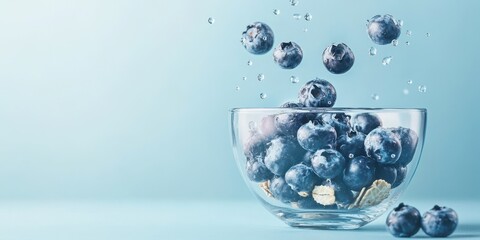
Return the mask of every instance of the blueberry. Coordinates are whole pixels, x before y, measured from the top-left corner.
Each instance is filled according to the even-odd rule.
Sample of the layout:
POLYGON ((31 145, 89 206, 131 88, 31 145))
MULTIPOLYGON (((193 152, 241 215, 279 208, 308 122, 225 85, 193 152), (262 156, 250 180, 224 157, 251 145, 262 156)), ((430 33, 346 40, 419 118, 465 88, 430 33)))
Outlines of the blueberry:
POLYGON ((363 113, 356 115, 352 120, 353 129, 358 132, 363 132, 361 133, 367 134, 371 132, 374 129, 378 127, 382 126, 382 124, 381 120, 376 114, 370 113, 363 113))
POLYGON ((333 210, 338 208, 337 207, 336 205, 330 205, 326 206, 318 203, 314 200, 312 196, 307 196, 309 197, 303 197, 299 200, 296 202, 296 206, 301 209, 329 209, 333 210))
POLYGON ((360 191, 363 187, 367 187, 373 183, 375 175, 375 169, 376 165, 375 160, 364 156, 360 156, 354 158, 348 162, 343 174, 343 180, 345 184, 349 188, 354 191, 360 191))
POLYGON ((400 157, 397 162, 397 164, 403 165, 405 166, 411 162, 414 156, 416 148, 418 141, 418 136, 415 131, 412 130, 408 128, 398 127, 400 128, 394 128, 390 130, 396 135, 401 142, 402 150, 400 157))
POLYGON ((274 34, 271 28, 267 24, 260 22, 256 22, 247 26, 247 30, 242 34, 242 43, 246 50, 253 54, 264 54, 268 52, 273 46, 274 40, 274 34))
POLYGON ((376 128, 367 135, 365 139, 365 150, 368 156, 374 158, 378 163, 385 164, 394 164, 399 159, 402 149, 401 143, 397 136, 387 129, 383 128, 376 128))
POLYGON ((266 142, 264 138, 259 134, 255 134, 251 136, 250 137, 244 145, 244 152, 245 156, 249 159, 259 159, 257 158, 263 159, 266 153, 266 142))
POLYGON ((285 176, 285 180, 293 190, 299 193, 302 197, 308 196, 313 189, 315 184, 317 181, 317 177, 311 168, 302 164, 298 164, 293 166, 286 172, 285 176))
POLYGON ((341 74, 346 72, 351 69, 354 63, 355 59, 354 55, 351 49, 344 43, 341 43, 337 45, 332 45, 326 48, 323 53, 323 62, 328 71, 335 74, 341 74))
POLYGON ((295 139, 291 137, 277 137, 271 141, 268 145, 264 162, 266 166, 270 171, 276 175, 280 176, 284 176, 288 169, 293 166, 301 162, 305 152, 295 139))
POLYGON ((299 93, 298 97, 300 103, 307 107, 332 107, 336 100, 336 90, 332 84, 325 80, 320 79, 316 79, 308 82, 302 87, 299 93))
POLYGON ((307 151, 304 156, 302 161, 302 165, 303 164, 310 167, 312 166, 311 159, 313 156, 315 152, 313 152, 307 151))
POLYGON ((344 207, 354 202, 354 198, 353 193, 349 189, 341 180, 336 180, 326 179, 320 186, 316 186, 312 194, 315 200, 319 203, 323 205, 331 205, 335 204, 339 207, 344 207))
POLYGON ((306 150, 314 152, 320 149, 329 148, 333 148, 336 144, 336 133, 334 128, 329 125, 316 120, 310 121, 299 128, 297 132, 297 138, 300 145, 306 150))
POLYGON ((421 215, 419 211, 414 207, 400 203, 398 207, 394 208, 389 214, 386 220, 387 229, 393 236, 398 237, 409 237, 415 235, 419 230, 421 226, 421 215))
POLYGON ((338 150, 345 158, 350 159, 357 156, 366 156, 365 147, 364 148, 364 143, 366 136, 366 135, 360 132, 354 132, 352 131, 345 135, 340 136, 338 140, 338 150))
POLYGON ((392 43, 392 41, 399 38, 401 32, 401 28, 397 20, 393 18, 393 16, 387 14, 383 16, 379 15, 374 16, 368 21, 367 26, 367 31, 369 36, 373 42, 380 45, 384 45, 392 43))
POLYGON ((268 115, 264 117, 263 117, 259 125, 259 130, 261 134, 266 140, 270 140, 279 135, 279 133, 275 125, 275 115, 268 115))
POLYGON ((299 108, 304 107, 304 105, 300 103, 292 102, 286 102, 280 106, 283 108, 299 108))
POLYGON ((303 52, 299 45, 294 42, 282 42, 275 48, 273 54, 275 64, 276 62, 281 68, 286 69, 293 69, 297 67, 301 62, 303 58, 303 52))
POLYGON ((268 180, 272 178, 274 176, 273 175, 264 164, 260 161, 252 160, 248 160, 246 164, 246 169, 248 178, 252 181, 259 182, 263 182, 268 180))
POLYGON ((346 161, 342 154, 335 150, 331 149, 321 149, 316 152, 311 159, 313 171, 321 178, 326 179, 331 179, 336 177, 342 173, 345 168, 346 161))
POLYGON ((288 185, 284 178, 283 178, 279 176, 276 176, 271 180, 270 185, 270 191, 272 194, 272 196, 276 199, 285 203, 295 202, 301 199, 301 196, 288 185))
POLYGON ((405 166, 398 165, 394 168, 396 168, 396 177, 395 181, 392 185, 392 188, 395 188, 399 186, 405 180, 407 173, 407 167, 405 166))
POLYGON ((302 113, 288 112, 286 113, 282 113, 275 116, 275 125, 277 129, 281 134, 285 135, 289 135, 296 136, 299 128, 306 123, 309 122, 309 115, 305 113, 302 113))
POLYGON ((344 113, 337 113, 333 114, 322 114, 316 118, 321 118, 321 119, 326 122, 330 125, 334 127, 337 134, 337 137, 339 137, 346 134, 351 131, 351 127, 350 122, 351 116, 344 113))
POLYGON ((433 208, 425 213, 422 218, 422 222, 421 226, 423 231, 428 235, 432 237, 446 237, 454 232, 458 224, 458 215, 453 209, 445 207, 441 207, 436 204, 433 208))
POLYGON ((376 179, 382 179, 392 185, 393 184, 396 182, 397 174, 397 168, 393 165, 388 165, 378 164, 376 168, 376 179))

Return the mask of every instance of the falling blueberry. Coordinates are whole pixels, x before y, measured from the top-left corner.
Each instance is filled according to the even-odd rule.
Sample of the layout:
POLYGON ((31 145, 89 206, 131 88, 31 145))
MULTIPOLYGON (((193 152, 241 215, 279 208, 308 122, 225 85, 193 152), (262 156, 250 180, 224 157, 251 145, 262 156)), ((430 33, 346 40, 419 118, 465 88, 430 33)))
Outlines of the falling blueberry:
POLYGON ((244 46, 247 51, 253 54, 264 54, 271 50, 273 46, 274 40, 274 34, 271 28, 267 24, 260 22, 256 22, 247 26, 247 29, 244 33, 243 31, 242 42, 244 46))
POLYGON ((455 230, 458 224, 458 216, 456 212, 452 209, 447 207, 442 207, 435 205, 432 209, 423 214, 422 223, 421 227, 423 231, 428 235, 432 237, 446 237, 452 234, 455 230))
POLYGON ((393 40, 398 39, 400 35, 401 31, 401 27, 397 20, 391 15, 387 14, 382 16, 381 15, 377 15, 368 20, 367 27, 367 32, 372 41, 377 44, 382 45, 391 44, 393 40))
POLYGON ((274 50, 273 55, 275 63, 277 63, 281 68, 286 69, 293 69, 297 67, 301 62, 303 58, 303 52, 299 45, 294 42, 281 42, 274 50))
POLYGON ((414 207, 400 203, 398 207, 394 208, 387 217, 386 221, 387 229, 393 236, 398 237, 410 237, 416 234, 419 230, 421 226, 421 215, 419 211, 414 207))
POLYGON ((329 82, 325 80, 321 79, 316 79, 308 82, 301 88, 298 96, 299 102, 303 104, 307 107, 332 107, 335 103, 337 95, 336 90, 333 85, 329 82))
POLYGON ((323 55, 323 62, 328 71, 335 74, 341 74, 346 72, 351 69, 354 63, 355 59, 354 55, 351 49, 344 43, 339 43, 341 44, 335 45, 336 44, 331 45, 324 50, 323 55))

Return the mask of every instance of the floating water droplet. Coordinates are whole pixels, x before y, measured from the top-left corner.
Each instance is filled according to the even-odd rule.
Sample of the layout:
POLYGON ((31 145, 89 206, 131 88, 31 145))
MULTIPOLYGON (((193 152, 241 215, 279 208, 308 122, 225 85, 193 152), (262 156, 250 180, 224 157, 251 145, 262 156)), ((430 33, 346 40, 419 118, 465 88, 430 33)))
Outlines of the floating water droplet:
POLYGON ((313 17, 310 13, 306 13, 304 17, 305 20, 307 21, 311 21, 313 17))
POLYGON ((249 124, 249 130, 253 132, 255 132, 257 129, 257 125, 255 121, 250 121, 249 124))
POLYGON ((430 33, 426 33, 426 37, 430 37, 432 35, 430 33))
POLYGON ((307 32, 308 32, 308 28, 306 28, 302 31, 307 32))
POLYGON ((250 59, 248 62, 247 60, 247 65, 250 66, 254 65, 253 64, 253 63, 250 59))
POLYGON ((394 46, 398 46, 398 42, 399 43, 397 39, 393 39, 395 40, 392 40, 391 44, 394 46))
POLYGON ((268 38, 267 36, 263 36, 262 38, 265 42, 268 38))
POLYGON ((391 154, 391 158, 395 158, 396 156, 396 154, 391 154))
POLYGON ((209 17, 207 21, 208 21, 209 24, 214 24, 215 23, 215 19, 213 17, 209 17))
POLYGON ((260 81, 261 81, 265 79, 265 78, 264 74, 258 74, 257 78, 259 82, 260 81))
POLYGON ((293 18, 296 20, 300 20, 302 18, 301 14, 298 13, 294 13, 296 14, 293 14, 293 18))
POLYGON ((375 56, 377 53, 377 49, 375 47, 371 47, 369 51, 370 56, 375 56))
POLYGON ((406 33, 407 36, 411 36, 412 35, 412 31, 411 30, 407 30, 406 33))
POLYGON ((238 92, 240 89, 240 87, 238 86, 235 88, 238 92))
POLYGON ((330 105, 333 103, 330 101, 328 101, 327 104, 330 105))
POLYGON ((246 78, 248 77, 244 76, 242 78, 244 81, 248 79, 246 78))
POLYGON ((411 44, 409 43, 411 42, 407 41, 404 43, 408 46, 411 44))
POLYGON ((411 85, 412 83, 413 85, 413 80, 408 80, 407 83, 411 85))
POLYGON ((419 85, 418 90, 419 92, 424 93, 427 91, 427 87, 424 85, 419 85))
POLYGON ((282 12, 278 9, 274 9, 273 11, 274 15, 278 15, 282 12))
POLYGON ((403 89, 403 93, 404 95, 408 95, 409 94, 409 90, 407 89, 403 89))
POLYGON ((404 22, 404 21, 399 19, 397 22, 397 25, 401 27, 403 26, 404 22))
POLYGON ((292 6, 297 6, 299 2, 298 0, 290 0, 291 7, 292 6))
POLYGON ((387 57, 386 57, 382 59, 382 64, 385 66, 390 64, 392 59, 394 59, 390 56, 389 56, 387 57))
POLYGON ((377 94, 375 93, 371 95, 371 98, 376 101, 379 100, 380 96, 377 94))
POLYGON ((354 158, 354 154, 351 153, 347 156, 351 159, 353 159, 354 158))
POLYGON ((267 94, 265 93, 260 93, 260 98, 263 99, 267 98, 267 94))
POLYGON ((290 77, 291 83, 295 83, 294 84, 299 82, 299 78, 295 76, 292 76, 290 77))

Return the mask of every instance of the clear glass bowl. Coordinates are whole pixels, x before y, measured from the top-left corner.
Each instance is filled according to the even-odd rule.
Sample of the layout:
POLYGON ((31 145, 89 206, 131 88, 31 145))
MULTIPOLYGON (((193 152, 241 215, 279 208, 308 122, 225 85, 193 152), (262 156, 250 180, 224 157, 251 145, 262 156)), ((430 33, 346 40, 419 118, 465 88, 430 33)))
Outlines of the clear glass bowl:
MULTIPOLYGON (((421 156, 425 134, 427 109, 382 109, 360 108, 236 108, 231 110, 231 119, 232 146, 237 165, 248 187, 267 210, 289 225, 296 227, 305 227, 323 229, 356 229, 376 219, 395 203, 400 196, 406 189, 416 170, 421 156), (385 196, 374 204, 357 204, 361 197, 365 198, 365 191, 351 191, 356 202, 346 206, 322 207, 313 207, 301 208, 297 202, 282 202, 273 197, 270 190, 271 186, 271 180, 252 181, 247 174, 247 155, 244 151, 244 147, 252 136, 256 135, 261 136, 267 135, 278 130, 278 126, 275 122, 278 116, 292 115, 309 118, 321 115, 329 117, 344 114, 348 116, 350 124, 355 115, 366 113, 377 115, 381 120, 383 128, 408 128, 414 131, 419 138, 414 152, 412 161, 406 166, 406 176, 400 185, 387 191, 388 198, 385 196), (266 134, 261 131, 270 131, 266 134)), ((270 140, 274 137, 270 136, 264 138, 266 149, 271 145, 270 140)), ((352 158, 345 157, 347 164, 352 158)), ((261 157, 255 161, 262 161, 261 157)), ((312 200, 314 195, 311 191, 312 200)), ((371 186, 364 189, 369 190, 371 186)), ((319 203, 315 199, 315 204, 319 203)))

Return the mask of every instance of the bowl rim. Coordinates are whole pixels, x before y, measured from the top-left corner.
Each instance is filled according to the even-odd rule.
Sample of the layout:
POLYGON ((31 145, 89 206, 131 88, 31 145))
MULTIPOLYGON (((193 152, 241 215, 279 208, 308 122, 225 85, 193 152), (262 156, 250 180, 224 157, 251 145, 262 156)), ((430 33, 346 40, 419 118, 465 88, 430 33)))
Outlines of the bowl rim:
POLYGON ((363 108, 365 107, 357 108, 342 107, 328 108, 306 107, 292 108, 274 107, 266 108, 262 108, 246 107, 244 108, 233 108, 229 109, 229 112, 236 113, 250 112, 254 113, 267 112, 347 112, 345 111, 352 112, 415 112, 426 113, 428 109, 424 108, 363 108))

